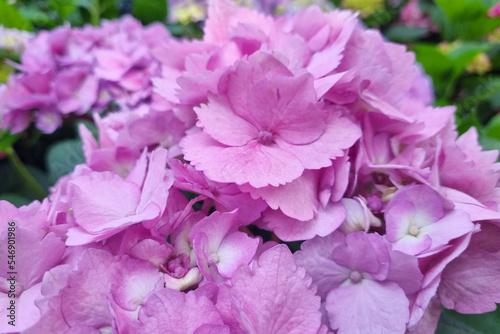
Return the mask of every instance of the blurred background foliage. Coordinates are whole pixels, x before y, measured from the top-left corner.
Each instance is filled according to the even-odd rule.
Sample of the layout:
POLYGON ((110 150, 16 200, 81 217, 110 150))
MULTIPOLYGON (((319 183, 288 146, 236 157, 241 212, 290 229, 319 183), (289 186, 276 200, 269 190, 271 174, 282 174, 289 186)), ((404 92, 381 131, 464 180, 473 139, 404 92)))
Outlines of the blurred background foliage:
MULTIPOLYGON (((290 8, 299 9, 315 3, 326 9, 334 7, 348 8, 359 12, 360 17, 368 27, 380 29, 389 40, 404 44, 415 53, 417 60, 432 79, 435 89, 436 105, 455 105, 458 130, 461 134, 472 126, 477 127, 481 142, 485 149, 500 149, 500 14, 490 10, 498 2, 494 0, 405 0, 284 0, 279 2, 274 9, 275 13, 287 12, 290 8)), ((54 28, 60 25, 82 26, 86 24, 98 25, 101 20, 116 18, 126 14, 131 14, 145 24, 157 21, 163 22, 173 35, 201 39, 206 3, 199 0, 175 0, 169 3, 163 0, 0 0, 0 26, 33 32, 54 28)), ((44 197, 50 187, 62 176, 70 172, 75 165, 84 161, 77 129, 79 122, 85 122, 88 127, 92 128, 91 120, 65 120, 63 127, 50 135, 43 135, 33 127, 16 136, 0 132, 0 199, 6 199, 19 206, 44 197), (18 170, 24 168, 24 174, 18 170)), ((500 309, 496 311, 480 315, 464 315, 444 309, 436 332, 440 334, 482 333, 487 334, 500 333, 500 309)), ((6 47, 10 41, 0 34, 0 83, 5 82, 14 69, 6 63, 7 59, 18 62, 20 50, 13 50, 6 47)), ((263 0, 237 0, 244 5, 252 6, 263 0)))

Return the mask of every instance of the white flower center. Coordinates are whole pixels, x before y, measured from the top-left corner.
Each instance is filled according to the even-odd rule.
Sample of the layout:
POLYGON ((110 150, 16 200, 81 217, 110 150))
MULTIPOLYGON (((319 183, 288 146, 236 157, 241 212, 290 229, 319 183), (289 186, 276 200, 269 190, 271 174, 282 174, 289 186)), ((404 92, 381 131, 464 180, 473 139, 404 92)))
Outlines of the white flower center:
POLYGON ((413 236, 417 236, 419 233, 419 228, 417 226, 413 225, 411 226, 410 227, 408 231, 409 234, 413 236))

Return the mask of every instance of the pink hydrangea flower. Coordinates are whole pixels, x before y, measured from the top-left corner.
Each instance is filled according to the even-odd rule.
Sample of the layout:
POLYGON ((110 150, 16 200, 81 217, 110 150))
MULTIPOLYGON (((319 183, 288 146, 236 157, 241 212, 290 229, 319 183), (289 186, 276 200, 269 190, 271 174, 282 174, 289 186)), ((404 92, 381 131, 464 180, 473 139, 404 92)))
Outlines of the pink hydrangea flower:
POLYGON ((385 216, 386 220, 387 240, 392 243, 394 249, 413 255, 422 255, 433 252, 447 245, 450 240, 457 238, 468 233, 474 229, 474 225, 467 214, 460 210, 451 210, 447 208, 448 204, 435 192, 428 187, 423 185, 416 185, 407 187, 397 191, 387 206, 385 216))
POLYGON ((237 231, 239 224, 237 212, 223 213, 215 212, 198 222, 192 229, 190 233, 190 241, 193 246, 197 264, 204 276, 209 280, 220 280, 221 276, 224 278, 230 278, 238 267, 242 264, 248 264, 253 257, 259 244, 259 240, 255 238, 250 238, 246 233, 237 231))
POLYGON ((406 295, 418 291, 421 285, 422 277, 416 258, 395 250, 377 234, 369 234, 362 232, 351 233, 345 236, 339 232, 335 232, 324 238, 317 237, 304 243, 295 255, 298 264, 304 267, 313 280, 313 284, 318 285, 318 293, 325 303, 325 307, 331 328, 341 333, 363 333, 367 331, 373 331, 383 333, 404 333, 410 314, 409 308, 410 304, 406 295))
POLYGON ((203 131, 188 135, 182 142, 185 158, 210 179, 219 182, 234 182, 239 185, 246 183, 257 188, 269 185, 276 186, 290 182, 299 177, 305 169, 317 169, 330 166, 333 159, 344 154, 343 149, 349 148, 359 136, 358 128, 353 124, 342 122, 328 122, 329 114, 317 100, 313 85, 313 78, 309 75, 294 76, 279 60, 267 53, 256 53, 246 61, 241 59, 220 84, 228 88, 225 94, 209 98, 209 103, 195 110, 199 118, 198 125, 203 131), (345 136, 334 144, 336 129, 342 129, 345 136))

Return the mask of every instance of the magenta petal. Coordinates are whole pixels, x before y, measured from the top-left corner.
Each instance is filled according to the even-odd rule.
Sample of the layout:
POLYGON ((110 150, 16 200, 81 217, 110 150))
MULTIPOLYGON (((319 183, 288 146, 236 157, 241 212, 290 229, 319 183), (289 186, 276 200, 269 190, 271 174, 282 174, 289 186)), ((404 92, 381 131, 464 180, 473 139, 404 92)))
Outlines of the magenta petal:
POLYGON ((88 249, 82 256, 77 270, 71 272, 68 278, 69 286, 65 288, 61 291, 61 307, 66 323, 71 326, 84 325, 97 328, 111 325, 112 317, 108 305, 108 295, 113 279, 113 256, 107 252, 95 249, 88 249))
MULTIPOLYGON (((355 232, 346 235, 344 243, 339 245, 331 255, 331 258, 338 264, 347 268, 361 270, 368 273, 377 280, 383 280, 387 277, 390 266, 390 256, 389 247, 380 235, 376 234, 370 234, 363 232, 355 232)), ((338 234, 341 232, 335 232, 338 234)))
POLYGON ((218 143, 205 133, 200 132, 195 134, 186 136, 181 143, 184 149, 185 159, 190 161, 198 170, 202 170, 210 180, 229 183, 233 182, 239 185, 249 182, 254 188, 263 187, 269 185, 276 186, 290 182, 300 176, 303 172, 304 168, 294 155, 276 147, 261 145, 256 141, 240 147, 228 147, 218 143))
MULTIPOLYGON (((64 242, 53 233, 49 233, 41 239, 40 233, 18 226, 16 229, 16 246, 17 252, 15 257, 16 279, 23 289, 28 289, 37 283, 41 282, 45 272, 49 270, 60 263, 65 250, 64 242)), ((7 247, 3 247, 0 251, 0 255, 6 259, 5 264, 0 265, 0 276, 5 282, 5 278, 9 276, 8 272, 10 272, 7 261, 9 253, 7 247)), ((7 231, 5 231, 0 240, 7 245, 7 231)))
POLYGON ((308 144, 318 139, 324 132, 327 115, 326 110, 321 109, 322 105, 316 102, 316 96, 313 85, 313 77, 309 74, 305 74, 297 77, 281 76, 273 76, 268 78, 262 79, 255 84, 248 93, 247 102, 247 107, 258 124, 260 129, 267 129, 271 130, 288 143, 298 145, 308 144))
POLYGON ((291 253, 285 245, 278 245, 264 252, 260 257, 258 263, 255 263, 252 270, 246 266, 239 268, 234 274, 231 280, 232 285, 227 295, 219 294, 218 305, 220 299, 221 306, 231 304, 232 315, 238 322, 240 329, 245 332, 260 333, 289 334, 316 334, 321 325, 320 298, 315 295, 315 288, 311 288, 311 280, 305 277, 304 269, 297 267, 291 253))
POLYGON ((195 109, 198 119, 197 125, 201 128, 214 139, 223 144, 233 146, 240 146, 244 145, 253 139, 257 138, 258 134, 258 130, 251 123, 237 115, 231 110, 231 107, 225 96, 220 96, 218 97, 211 97, 208 104, 195 109))
POLYGON ((264 213, 264 220, 269 228, 272 229, 279 238, 285 241, 289 241, 308 240, 316 236, 324 237, 336 230, 341 225, 345 218, 345 207, 340 203, 328 203, 326 208, 320 207, 317 214, 315 214, 313 218, 307 221, 300 221, 286 216, 280 212, 269 210, 264 213))
POLYGON ((13 333, 13 328, 16 332, 21 332, 31 327, 37 323, 40 318, 41 313, 39 308, 35 305, 35 300, 42 296, 40 291, 41 287, 41 282, 24 291, 15 300, 15 327, 8 323, 14 319, 9 318, 10 312, 7 308, 13 299, 9 297, 7 293, 0 293, 0 303, 3 307, 0 311, 0 316, 6 321, 0 322, 0 332, 5 333, 13 333))
POLYGON ((197 297, 193 291, 186 294, 172 289, 164 288, 148 296, 139 312, 138 321, 133 323, 130 333, 135 334, 149 333, 152 334, 175 333, 195 334, 196 330, 206 324, 223 325, 221 317, 214 305, 207 297, 203 296, 197 297))
POLYGON ((300 177, 287 184, 276 187, 270 186, 259 188, 254 188, 247 184, 240 186, 241 190, 250 192, 253 198, 262 198, 274 210, 280 209, 283 214, 291 218, 303 221, 307 221, 313 219, 315 213, 317 213, 318 207, 317 188, 319 173, 314 171, 306 170, 300 177))
POLYGON ((378 282, 367 279, 363 279, 360 283, 346 286, 335 289, 330 292, 327 297, 325 307, 328 313, 328 317, 332 328, 338 330, 337 334, 357 334, 374 333, 397 334, 404 333, 406 329, 406 324, 409 318, 409 303, 403 291, 397 284, 389 282, 378 282))

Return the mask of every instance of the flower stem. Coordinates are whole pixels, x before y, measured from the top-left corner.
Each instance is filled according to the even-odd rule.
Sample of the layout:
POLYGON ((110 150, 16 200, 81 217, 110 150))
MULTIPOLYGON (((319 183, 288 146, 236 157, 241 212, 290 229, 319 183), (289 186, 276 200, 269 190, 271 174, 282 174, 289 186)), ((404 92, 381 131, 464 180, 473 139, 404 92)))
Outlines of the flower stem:
POLYGON ((22 162, 17 154, 14 149, 10 145, 5 151, 8 159, 14 169, 18 174, 24 181, 35 195, 37 199, 41 200, 47 196, 47 194, 44 190, 38 183, 35 179, 29 172, 22 162))

